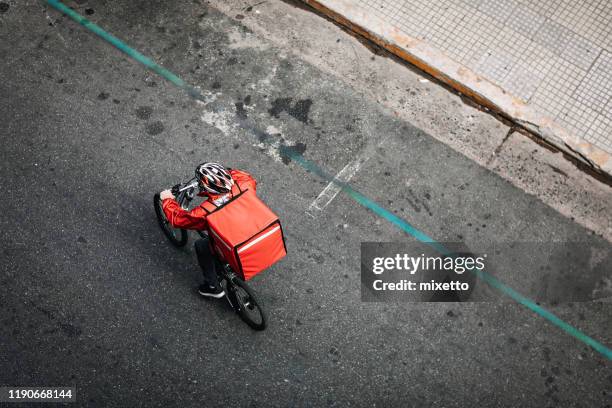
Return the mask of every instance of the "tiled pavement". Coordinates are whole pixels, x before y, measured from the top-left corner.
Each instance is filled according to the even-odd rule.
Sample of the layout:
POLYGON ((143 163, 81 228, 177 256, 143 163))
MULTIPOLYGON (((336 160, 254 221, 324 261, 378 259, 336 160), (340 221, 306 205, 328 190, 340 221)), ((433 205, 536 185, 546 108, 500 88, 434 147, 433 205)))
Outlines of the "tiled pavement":
POLYGON ((476 72, 555 120, 572 133, 612 154, 612 0, 355 0, 355 4, 414 37, 422 39, 445 53, 451 58, 476 72))

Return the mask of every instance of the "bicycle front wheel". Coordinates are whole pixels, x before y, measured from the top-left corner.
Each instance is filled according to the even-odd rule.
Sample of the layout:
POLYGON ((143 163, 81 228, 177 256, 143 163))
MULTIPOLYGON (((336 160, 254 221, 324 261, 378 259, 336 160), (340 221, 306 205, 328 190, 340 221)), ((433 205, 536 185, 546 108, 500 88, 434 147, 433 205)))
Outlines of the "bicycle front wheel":
POLYGON ((254 291, 250 288, 246 282, 239 278, 234 278, 228 286, 228 295, 231 296, 231 300, 238 314, 243 321, 249 325, 252 329, 260 331, 266 329, 267 321, 266 315, 261 304, 257 299, 254 291))
POLYGON ((166 217, 162 207, 162 201, 158 192, 154 197, 154 205, 159 224, 164 234, 173 245, 177 247, 183 247, 187 242, 188 238, 188 234, 186 230, 172 227, 169 221, 166 217))

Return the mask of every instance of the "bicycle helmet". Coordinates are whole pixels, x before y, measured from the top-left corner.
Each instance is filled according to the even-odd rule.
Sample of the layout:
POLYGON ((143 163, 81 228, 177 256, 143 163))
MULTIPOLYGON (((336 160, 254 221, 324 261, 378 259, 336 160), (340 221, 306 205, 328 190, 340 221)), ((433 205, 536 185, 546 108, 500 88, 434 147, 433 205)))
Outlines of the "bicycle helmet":
POLYGON ((212 194, 224 194, 230 192, 234 182, 230 174, 226 168, 220 164, 212 162, 199 164, 196 170, 196 176, 201 191, 212 194))

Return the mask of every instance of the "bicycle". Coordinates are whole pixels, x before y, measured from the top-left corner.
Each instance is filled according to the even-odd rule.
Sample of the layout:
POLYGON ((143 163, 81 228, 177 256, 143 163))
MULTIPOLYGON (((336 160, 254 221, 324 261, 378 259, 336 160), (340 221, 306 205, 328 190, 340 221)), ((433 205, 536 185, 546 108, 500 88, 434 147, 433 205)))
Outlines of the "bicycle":
MULTIPOLYGON (((229 263, 225 262, 220 254, 215 250, 215 261, 217 265, 216 269, 219 283, 225 292, 225 297, 232 308, 246 324, 256 331, 265 330, 267 323, 267 318, 260 301, 256 297, 255 293, 243 279, 233 271, 229 263)), ((168 240, 176 247, 182 247, 186 245, 188 240, 188 230, 172 227, 162 208, 162 201, 158 192, 154 197, 154 207, 161 228, 168 240)), ((185 183, 177 184, 171 188, 176 200, 183 209, 188 210, 192 201, 196 195, 197 181, 195 177, 185 183)), ((207 231, 197 231, 201 237, 208 237, 207 231)))

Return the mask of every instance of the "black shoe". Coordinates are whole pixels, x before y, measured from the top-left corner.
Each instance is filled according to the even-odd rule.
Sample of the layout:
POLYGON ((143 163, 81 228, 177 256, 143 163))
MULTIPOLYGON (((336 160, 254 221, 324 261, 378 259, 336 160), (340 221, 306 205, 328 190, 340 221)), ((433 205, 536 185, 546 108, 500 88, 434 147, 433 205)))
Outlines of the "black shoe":
POLYGON ((220 287, 218 286, 214 287, 207 284, 203 284, 199 286, 198 291, 202 296, 215 298, 217 299, 223 297, 225 294, 224 290, 220 287))

